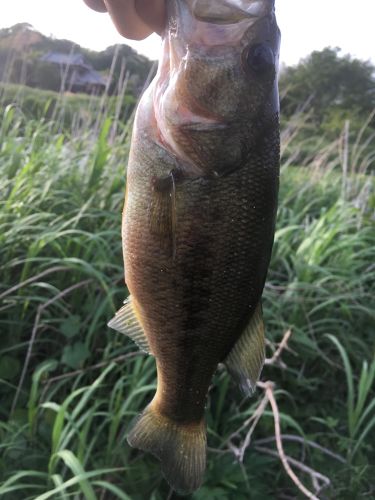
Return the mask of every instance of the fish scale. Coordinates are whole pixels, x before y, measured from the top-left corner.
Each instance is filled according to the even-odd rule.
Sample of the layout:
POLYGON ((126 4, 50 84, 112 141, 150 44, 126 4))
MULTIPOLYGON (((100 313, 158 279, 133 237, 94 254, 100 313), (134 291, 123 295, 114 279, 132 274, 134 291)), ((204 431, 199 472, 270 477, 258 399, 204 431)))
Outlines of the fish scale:
POLYGON ((130 445, 152 453, 160 459, 163 473, 174 489, 184 493, 194 491, 202 483, 206 457, 206 436, 204 416, 209 386, 219 363, 224 363, 241 388, 249 394, 254 390, 264 359, 264 329, 262 317, 261 298, 271 254, 275 225, 279 176, 279 140, 277 82, 277 67, 279 36, 272 0, 258 0, 250 16, 242 9, 246 2, 236 3, 235 14, 230 15, 230 0, 212 7, 204 0, 169 0, 168 5, 169 24, 164 36, 164 51, 155 80, 141 99, 135 119, 127 176, 127 187, 122 230, 124 248, 125 278, 131 297, 109 325, 131 337, 143 349, 155 356, 158 378, 157 391, 149 405, 133 424, 128 436, 130 445), (225 29, 213 29, 216 22, 225 23, 225 29), (200 39, 209 41, 209 47, 196 40, 197 32, 200 39), (225 41, 215 38, 215 33, 224 33, 225 41), (199 20, 193 16, 198 8, 199 20), (230 43, 231 29, 235 36, 230 43))

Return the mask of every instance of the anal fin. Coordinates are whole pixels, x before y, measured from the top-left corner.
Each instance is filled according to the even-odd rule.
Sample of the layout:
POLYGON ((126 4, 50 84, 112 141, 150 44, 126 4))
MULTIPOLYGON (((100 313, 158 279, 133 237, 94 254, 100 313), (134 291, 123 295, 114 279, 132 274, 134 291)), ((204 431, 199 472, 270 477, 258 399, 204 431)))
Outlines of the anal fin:
POLYGON ((151 351, 148 340, 145 334, 142 326, 137 316, 137 313, 132 300, 131 296, 129 296, 124 303, 124 305, 108 323, 109 327, 117 331, 126 335, 136 343, 140 349, 149 354, 152 354, 151 351))
POLYGON ((264 327, 261 303, 259 303, 247 326, 227 357, 224 361, 228 371, 244 392, 250 395, 254 393, 265 359, 265 340, 264 327))

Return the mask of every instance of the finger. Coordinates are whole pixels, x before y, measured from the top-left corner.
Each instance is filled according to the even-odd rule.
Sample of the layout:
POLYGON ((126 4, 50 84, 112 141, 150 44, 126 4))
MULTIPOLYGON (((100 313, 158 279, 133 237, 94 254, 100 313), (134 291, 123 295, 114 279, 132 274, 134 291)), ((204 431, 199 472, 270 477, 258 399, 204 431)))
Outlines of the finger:
POLYGON ((119 33, 126 38, 137 40, 141 40, 149 36, 154 30, 142 20, 135 8, 135 0, 104 0, 105 5, 119 33))
POLYGON ((136 0, 135 5, 136 10, 139 16, 143 21, 147 25, 154 31, 160 35, 164 31, 166 23, 166 0, 136 0))
POLYGON ((85 4, 93 10, 94 10, 98 12, 103 12, 101 13, 107 12, 107 9, 105 5, 103 0, 83 0, 85 4))

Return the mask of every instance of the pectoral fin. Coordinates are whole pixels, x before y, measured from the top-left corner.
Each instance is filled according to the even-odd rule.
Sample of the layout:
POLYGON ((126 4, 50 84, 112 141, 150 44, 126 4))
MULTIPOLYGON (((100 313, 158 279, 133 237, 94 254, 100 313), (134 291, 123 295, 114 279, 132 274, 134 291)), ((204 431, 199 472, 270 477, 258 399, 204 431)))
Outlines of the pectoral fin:
POLYGON ((176 194, 175 175, 172 170, 168 176, 155 179, 153 183, 153 190, 150 203, 149 218, 151 232, 160 238, 161 245, 166 248, 170 248, 173 255, 175 255, 176 219, 176 194))
POLYGON ((247 326, 227 357, 224 362, 228 371, 244 392, 251 395, 255 390, 264 362, 265 356, 265 342, 264 327, 261 304, 259 303, 247 326))
POLYGON ((149 354, 152 354, 151 351, 148 340, 145 334, 142 326, 138 318, 131 296, 129 296, 124 305, 109 322, 108 326, 113 329, 128 336, 130 338, 137 344, 140 349, 149 354))

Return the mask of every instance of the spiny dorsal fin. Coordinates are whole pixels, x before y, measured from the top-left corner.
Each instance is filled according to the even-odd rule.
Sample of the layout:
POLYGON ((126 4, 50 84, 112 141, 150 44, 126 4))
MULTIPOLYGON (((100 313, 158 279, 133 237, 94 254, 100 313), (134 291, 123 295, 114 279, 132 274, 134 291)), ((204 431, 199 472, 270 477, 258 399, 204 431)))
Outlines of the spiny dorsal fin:
POLYGON ((151 355, 151 351, 148 340, 141 325, 134 308, 131 296, 129 296, 124 303, 124 305, 109 322, 108 326, 113 329, 130 337, 138 346, 142 350, 151 355))
POLYGON ((239 384, 242 390, 246 393, 251 395, 255 390, 264 362, 265 356, 265 342, 264 327, 261 304, 259 303, 247 326, 227 357, 224 362, 228 371, 231 375, 239 384))

